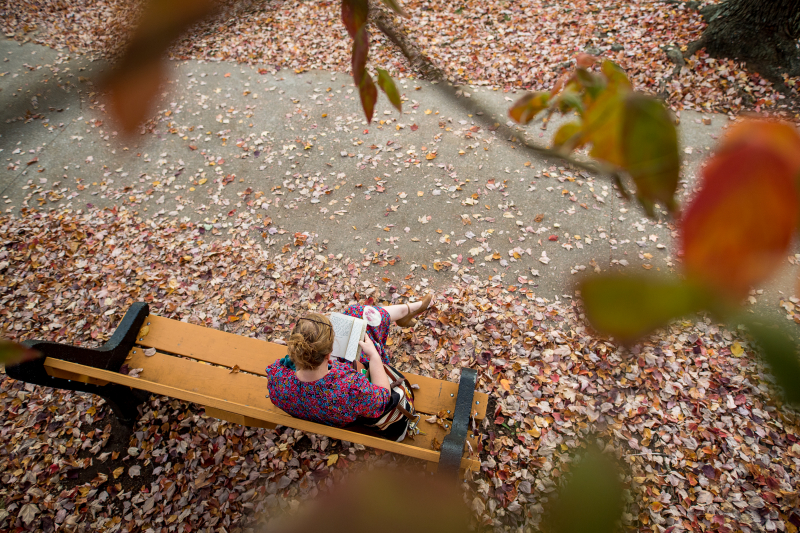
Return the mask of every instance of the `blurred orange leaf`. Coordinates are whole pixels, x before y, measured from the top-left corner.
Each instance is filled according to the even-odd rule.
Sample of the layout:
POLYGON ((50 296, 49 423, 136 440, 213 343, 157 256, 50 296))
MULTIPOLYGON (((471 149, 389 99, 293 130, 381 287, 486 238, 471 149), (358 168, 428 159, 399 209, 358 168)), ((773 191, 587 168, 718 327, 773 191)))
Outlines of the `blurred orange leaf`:
POLYGON ((800 171, 800 132, 792 125, 780 122, 764 120, 747 120, 738 123, 730 128, 723 141, 727 147, 742 142, 749 144, 762 146, 771 150, 779 157, 785 159, 791 170, 796 176, 800 171))
POLYGON ((521 124, 528 124, 538 113, 547 108, 550 100, 550 92, 534 92, 526 95, 517 100, 509 111, 509 117, 521 124))
POLYGON ((631 83, 622 68, 610 60, 605 60, 601 65, 601 71, 605 76, 608 82, 608 86, 611 88, 620 88, 630 90, 632 89, 631 83))
POLYGON ((123 133, 127 135, 133 134, 136 130, 148 117, 160 86, 165 80, 164 70, 159 60, 140 65, 138 69, 116 72, 107 79, 105 87, 110 101, 110 111, 114 120, 118 122, 123 133))
MULTIPOLYGON (((748 136, 743 130, 738 130, 708 162, 702 172, 702 188, 687 209, 681 223, 681 246, 687 275, 703 282, 734 298, 743 298, 750 287, 769 276, 782 262, 787 252, 798 218, 797 178, 798 167, 790 152, 781 148, 788 145, 784 128, 765 128, 755 125, 748 136)), ((796 153, 800 153, 800 136, 797 141, 796 153)))
POLYGON ((605 91, 599 98, 588 107, 584 115, 584 128, 586 140, 592 143, 591 156, 622 168, 625 162, 621 142, 624 107, 624 99, 623 94, 613 91, 605 91))
POLYGON ((585 68, 591 67, 598 59, 596 56, 586 53, 578 53, 576 60, 578 67, 585 68))

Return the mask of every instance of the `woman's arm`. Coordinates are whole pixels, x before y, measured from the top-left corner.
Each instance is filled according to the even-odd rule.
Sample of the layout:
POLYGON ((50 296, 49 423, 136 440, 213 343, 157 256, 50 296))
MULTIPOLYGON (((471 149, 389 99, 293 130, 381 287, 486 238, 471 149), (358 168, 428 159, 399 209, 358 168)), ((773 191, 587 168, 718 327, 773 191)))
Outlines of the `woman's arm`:
POLYGON ((378 352, 369 336, 366 336, 365 340, 359 343, 363 352, 369 356, 369 368, 370 382, 379 387, 389 390, 390 388, 390 383, 383 366, 383 362, 378 352))

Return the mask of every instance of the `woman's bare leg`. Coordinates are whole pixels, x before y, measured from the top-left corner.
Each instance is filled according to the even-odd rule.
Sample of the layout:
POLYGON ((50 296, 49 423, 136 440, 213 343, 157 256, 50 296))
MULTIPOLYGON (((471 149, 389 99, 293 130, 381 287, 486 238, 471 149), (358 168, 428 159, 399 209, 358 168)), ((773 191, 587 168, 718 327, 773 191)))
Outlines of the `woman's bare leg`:
POLYGON ((382 307, 389 313, 391 320, 395 322, 399 319, 401 319, 409 314, 409 306, 410 308, 410 312, 413 312, 419 309, 422 303, 423 302, 414 302, 408 304, 408 308, 405 304, 400 304, 385 306, 382 307))

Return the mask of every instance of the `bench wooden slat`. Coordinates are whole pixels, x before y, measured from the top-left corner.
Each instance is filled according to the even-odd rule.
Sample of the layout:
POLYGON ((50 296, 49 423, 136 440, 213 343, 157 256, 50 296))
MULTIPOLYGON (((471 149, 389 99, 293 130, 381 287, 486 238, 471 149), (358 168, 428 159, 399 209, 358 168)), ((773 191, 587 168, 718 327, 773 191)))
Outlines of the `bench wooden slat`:
POLYGON ((273 429, 277 426, 276 424, 238 414, 207 406, 205 406, 206 415, 219 419, 245 426, 273 429))
MULTIPOLYGON (((422 423, 430 427, 422 427, 428 435, 421 435, 412 441, 399 443, 345 429, 315 423, 292 417, 273 405, 265 396, 264 378, 244 373, 231 374, 225 369, 157 353, 150 360, 141 378, 133 378, 129 376, 48 357, 44 364, 49 374, 52 370, 88 377, 135 388, 259 420, 352 442, 437 463, 440 454, 430 448, 430 443, 435 436, 441 442, 446 433, 444 429, 436 425, 422 423), (217 392, 213 398, 200 390, 217 392), (169 358, 178 365, 170 364, 169 358), (163 383, 166 378, 171 384, 163 383), (168 373, 162 373, 166 367, 168 373)), ((477 459, 466 457, 462 459, 462 468, 477 470, 480 464, 477 459)))
MULTIPOLYGON (((137 344, 163 351, 178 354, 230 368, 237 365, 243 371, 264 376, 266 367, 286 355, 286 347, 282 345, 161 317, 150 314, 147 320, 149 331, 147 335, 141 339, 137 338, 137 344)), ((408 373, 406 376, 412 384, 417 384, 421 387, 415 391, 415 406, 420 411, 428 413, 437 413, 442 410, 453 411, 459 384, 408 373)), ((479 420, 485 417, 488 396, 486 393, 474 392, 472 415, 479 420)))
POLYGON ((287 355, 287 346, 234 334, 215 329, 170 319, 150 314, 146 321, 149 332, 144 338, 137 338, 137 344, 167 352, 174 353, 228 367, 239 366, 242 371, 265 376, 265 368, 274 361, 287 355))

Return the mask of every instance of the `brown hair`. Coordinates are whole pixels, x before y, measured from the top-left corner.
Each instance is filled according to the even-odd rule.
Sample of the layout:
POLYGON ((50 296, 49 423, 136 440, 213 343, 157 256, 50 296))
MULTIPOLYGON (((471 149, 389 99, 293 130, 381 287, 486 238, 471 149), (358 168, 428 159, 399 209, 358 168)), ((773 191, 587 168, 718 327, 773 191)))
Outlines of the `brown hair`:
POLYGON ((334 333, 329 318, 318 313, 308 313, 298 320, 296 325, 287 341, 288 349, 288 354, 297 368, 301 370, 312 370, 320 366, 327 355, 333 351, 334 333))

